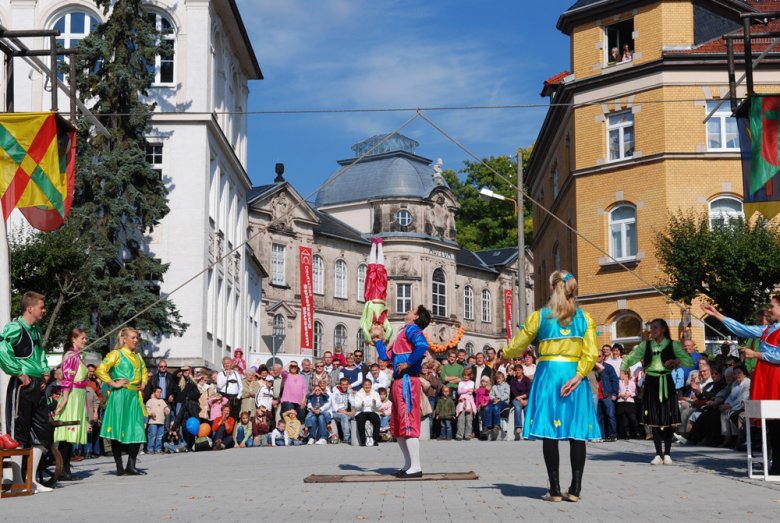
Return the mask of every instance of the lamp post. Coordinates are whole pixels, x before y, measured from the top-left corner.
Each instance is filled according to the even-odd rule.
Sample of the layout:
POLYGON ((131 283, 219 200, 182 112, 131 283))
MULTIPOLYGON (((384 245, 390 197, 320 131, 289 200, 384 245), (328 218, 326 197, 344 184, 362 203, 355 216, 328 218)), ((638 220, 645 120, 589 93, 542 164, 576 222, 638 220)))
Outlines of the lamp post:
POLYGON ((525 249, 524 228, 522 206, 523 202, 522 181, 522 157, 518 151, 517 158, 517 199, 510 198, 495 192, 485 187, 480 190, 480 197, 484 200, 494 199, 504 201, 511 201, 514 205, 514 210, 517 217, 518 229, 518 239, 517 276, 518 280, 517 291, 518 297, 515 301, 513 312, 515 316, 515 322, 518 326, 525 318, 527 306, 526 304, 525 265, 525 249))

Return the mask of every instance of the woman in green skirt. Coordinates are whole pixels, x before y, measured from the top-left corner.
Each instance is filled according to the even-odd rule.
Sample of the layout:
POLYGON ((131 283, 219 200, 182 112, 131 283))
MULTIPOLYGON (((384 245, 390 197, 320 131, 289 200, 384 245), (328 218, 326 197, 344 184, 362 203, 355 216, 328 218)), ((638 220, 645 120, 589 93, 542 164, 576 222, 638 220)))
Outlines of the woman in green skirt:
POLYGON ((117 469, 117 475, 138 475, 146 473, 136 468, 136 460, 141 446, 146 440, 146 431, 144 425, 145 411, 141 393, 147 382, 147 370, 142 357, 135 352, 139 339, 138 331, 130 327, 121 329, 119 336, 119 344, 113 351, 109 352, 95 371, 96 376, 111 388, 107 402, 100 436, 112 441, 112 451, 117 469), (128 458, 126 468, 122 464, 122 450, 127 450, 128 458))
POLYGON ((64 462, 64 470, 59 479, 66 481, 74 479, 71 474, 70 461, 72 450, 72 445, 85 445, 88 437, 88 425, 86 409, 86 391, 88 370, 83 360, 81 352, 87 345, 87 335, 85 329, 77 328, 72 329, 65 344, 65 351, 62 364, 62 378, 61 383, 62 393, 54 415, 55 422, 54 441, 58 442, 58 446, 64 462), (58 422, 78 422, 78 424, 58 426, 58 422))

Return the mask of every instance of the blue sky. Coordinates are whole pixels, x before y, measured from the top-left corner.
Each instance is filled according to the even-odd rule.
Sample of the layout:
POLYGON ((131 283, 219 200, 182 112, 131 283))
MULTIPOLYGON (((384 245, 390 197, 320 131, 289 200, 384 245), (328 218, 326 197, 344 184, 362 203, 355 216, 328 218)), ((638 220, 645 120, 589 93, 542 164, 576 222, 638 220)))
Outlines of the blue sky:
MULTIPOLYGON (((237 0, 266 79, 250 83, 250 111, 279 110, 430 107, 536 104, 547 102, 539 96, 544 80, 569 66, 569 39, 554 27, 558 17, 574 0, 479 0, 379 1, 357 0, 237 0)), ((248 172, 254 184, 270 183, 274 176, 274 164, 281 161, 286 167, 285 176, 304 197, 310 197, 338 167, 335 161, 352 157, 351 145, 367 137, 392 131, 412 116, 414 112, 278 115, 250 115, 248 172)), ((428 112, 428 117, 480 157, 515 153, 516 148, 533 143, 547 110, 543 108, 428 112)), ((420 118, 401 131, 421 143, 416 153, 434 160, 442 157, 445 168, 460 170, 468 156, 420 118)))

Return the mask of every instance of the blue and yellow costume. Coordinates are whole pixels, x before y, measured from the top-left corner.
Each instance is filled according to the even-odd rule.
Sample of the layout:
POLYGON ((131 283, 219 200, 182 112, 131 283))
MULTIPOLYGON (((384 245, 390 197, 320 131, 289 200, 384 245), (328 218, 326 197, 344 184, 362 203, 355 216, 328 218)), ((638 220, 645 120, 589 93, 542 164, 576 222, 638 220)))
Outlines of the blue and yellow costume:
POLYGON ((601 439, 601 435, 592 395, 587 377, 598 359, 598 344, 594 322, 586 312, 578 308, 568 325, 562 326, 553 315, 550 308, 546 307, 532 313, 504 351, 505 358, 519 357, 533 341, 537 340, 539 357, 528 401, 523 436, 528 439, 585 440, 601 439), (561 396, 561 387, 576 374, 583 378, 578 387, 566 397, 561 396))

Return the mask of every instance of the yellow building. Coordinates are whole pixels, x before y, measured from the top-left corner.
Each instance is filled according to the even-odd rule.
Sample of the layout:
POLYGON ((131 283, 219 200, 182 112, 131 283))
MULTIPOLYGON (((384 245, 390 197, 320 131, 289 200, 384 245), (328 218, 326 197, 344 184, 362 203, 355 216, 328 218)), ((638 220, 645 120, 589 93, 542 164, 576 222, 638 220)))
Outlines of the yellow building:
MULTIPOLYGON (((665 276, 655 256, 654 237, 666 226, 669 215, 681 209, 708 209, 713 221, 742 215, 742 183, 736 123, 730 114, 725 46, 720 35, 740 28, 740 13, 777 7, 777 3, 697 0, 637 1, 579 0, 560 16, 556 27, 571 38, 571 67, 546 81, 542 95, 550 97, 551 105, 529 161, 525 183, 528 192, 558 219, 534 207, 535 302, 544 304, 549 294, 547 279, 556 268, 571 269, 579 280, 580 302, 596 319, 601 343, 620 342, 629 347, 640 341, 647 322, 656 317, 667 319, 675 337, 692 336, 701 351, 705 345, 704 325, 694 318, 687 330, 690 319, 678 304, 670 303, 652 286, 664 283, 665 276), (706 124, 705 116, 723 100, 723 104, 706 124), (583 238, 571 233, 561 222, 577 229, 583 238), (619 260, 636 274, 618 265, 612 258, 619 260)), ((776 62, 756 69, 755 82, 757 91, 777 90, 779 67, 776 62)))

